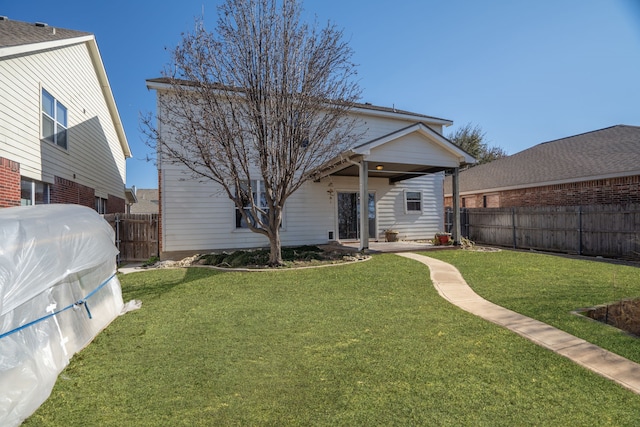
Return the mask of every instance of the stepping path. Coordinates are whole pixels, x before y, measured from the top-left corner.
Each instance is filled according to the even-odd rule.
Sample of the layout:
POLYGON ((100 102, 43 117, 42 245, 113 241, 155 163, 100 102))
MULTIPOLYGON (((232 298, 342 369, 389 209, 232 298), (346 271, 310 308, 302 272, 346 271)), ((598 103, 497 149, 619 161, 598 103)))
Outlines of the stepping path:
POLYGON ((421 262, 429 267, 431 280, 441 296, 453 304, 471 313, 511 330, 535 343, 567 358, 582 366, 607 378, 640 395, 640 364, 636 363, 542 322, 530 318, 492 303, 480 297, 470 288, 458 270, 450 264, 425 256, 412 253, 398 253, 397 255, 421 262))

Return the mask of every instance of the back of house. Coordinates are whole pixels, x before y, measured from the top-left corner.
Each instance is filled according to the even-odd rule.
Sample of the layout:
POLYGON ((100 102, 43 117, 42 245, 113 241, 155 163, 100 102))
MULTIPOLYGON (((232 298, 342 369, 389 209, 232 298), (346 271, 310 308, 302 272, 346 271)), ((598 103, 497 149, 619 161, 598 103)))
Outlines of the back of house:
MULTIPOLYGON (((450 120, 368 104, 355 104, 349 113, 358 119, 363 137, 333 161, 319 166, 320 178, 307 182, 286 201, 281 231, 282 245, 325 244, 332 241, 347 242, 385 239, 385 230, 393 229, 401 240, 429 239, 444 228, 443 183, 445 171, 473 162, 473 158, 442 136, 443 128, 452 124, 450 120), (366 215, 368 235, 361 236, 362 215, 366 215), (363 185, 368 196, 365 204, 361 202, 363 185)), ((161 253, 166 257, 176 257, 189 253, 228 249, 265 247, 269 244, 265 236, 250 231, 233 203, 220 186, 211 181, 191 178, 188 168, 166 160, 160 152, 158 159, 160 213, 161 219, 161 253)), ((162 108, 174 89, 166 78, 147 80, 147 87, 155 90, 163 102, 158 102, 158 116, 170 113, 162 108)), ((173 130, 164 125, 158 131, 168 141, 173 130)), ((262 184, 257 177, 252 187, 261 193, 262 184)))

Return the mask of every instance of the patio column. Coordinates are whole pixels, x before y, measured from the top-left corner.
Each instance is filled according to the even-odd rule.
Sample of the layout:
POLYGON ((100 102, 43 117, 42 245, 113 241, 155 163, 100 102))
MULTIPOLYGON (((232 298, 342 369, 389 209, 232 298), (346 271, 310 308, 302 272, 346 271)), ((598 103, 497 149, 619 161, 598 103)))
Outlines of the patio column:
POLYGON ((367 252, 369 248, 369 232, 368 209, 368 162, 363 159, 360 161, 359 168, 359 179, 360 201, 360 244, 359 248, 361 252, 367 252))
POLYGON ((456 246, 460 244, 461 227, 460 220, 461 222, 460 207, 459 182, 459 168, 457 167, 453 169, 452 179, 453 193, 452 203, 453 213, 453 219, 452 236, 454 243, 456 246))

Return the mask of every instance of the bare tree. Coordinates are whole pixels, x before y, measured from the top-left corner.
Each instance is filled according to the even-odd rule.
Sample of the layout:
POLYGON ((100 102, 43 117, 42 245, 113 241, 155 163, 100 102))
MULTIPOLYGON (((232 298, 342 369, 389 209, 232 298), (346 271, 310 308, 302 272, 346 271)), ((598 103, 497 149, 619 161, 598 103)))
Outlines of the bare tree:
POLYGON ((301 6, 297 0, 227 0, 218 9, 217 27, 213 33, 206 30, 202 19, 197 20, 194 32, 183 34, 181 42, 172 52, 172 60, 162 79, 171 89, 158 94, 158 116, 144 119, 143 125, 149 132, 151 145, 158 150, 159 161, 183 165, 192 179, 210 180, 220 185, 236 206, 239 220, 254 232, 265 235, 270 241, 270 265, 282 264, 280 230, 285 202, 304 182, 315 178, 314 168, 335 157, 357 139, 357 121, 347 114, 361 91, 353 78, 356 74, 355 65, 351 62, 352 50, 343 39, 343 33, 330 23, 323 28, 300 21, 301 6))
POLYGON ((491 162, 492 161, 507 156, 507 153, 501 148, 497 146, 490 146, 485 140, 485 132, 477 125, 473 127, 470 122, 455 131, 453 134, 448 135, 448 139, 453 143, 461 148, 474 157, 478 161, 477 165, 491 162))

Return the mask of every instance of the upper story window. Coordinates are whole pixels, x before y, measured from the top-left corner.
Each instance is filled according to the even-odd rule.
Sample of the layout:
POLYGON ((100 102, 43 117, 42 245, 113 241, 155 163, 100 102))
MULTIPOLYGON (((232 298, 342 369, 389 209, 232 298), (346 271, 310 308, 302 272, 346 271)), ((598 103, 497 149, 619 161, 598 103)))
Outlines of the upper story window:
POLYGON ((49 93, 46 90, 42 89, 42 138, 67 150, 67 108, 62 104, 49 93))
POLYGON ((422 193, 419 191, 405 191, 405 205, 406 213, 418 213, 422 212, 422 193))

